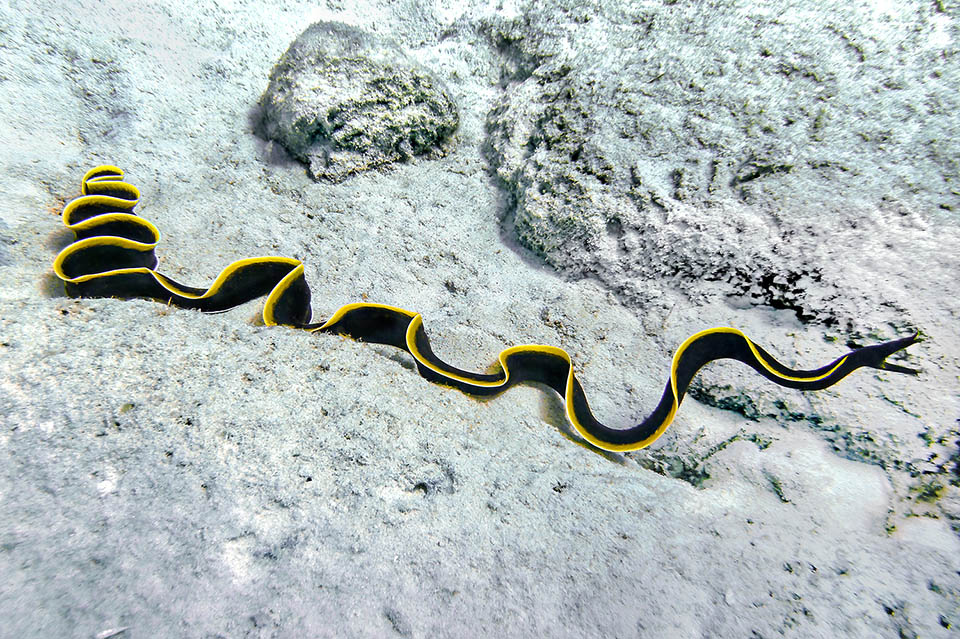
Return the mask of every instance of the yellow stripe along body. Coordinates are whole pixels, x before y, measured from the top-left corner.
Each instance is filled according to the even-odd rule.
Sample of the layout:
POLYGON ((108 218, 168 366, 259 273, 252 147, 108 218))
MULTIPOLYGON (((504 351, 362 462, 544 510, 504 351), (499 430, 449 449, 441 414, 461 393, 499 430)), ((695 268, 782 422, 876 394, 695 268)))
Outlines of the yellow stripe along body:
POLYGON ((61 219, 78 237, 56 257, 53 268, 71 296, 91 297, 152 298, 183 307, 209 312, 223 311, 260 296, 267 296, 262 317, 267 325, 287 325, 311 331, 339 333, 363 341, 390 345, 405 350, 413 357, 421 375, 434 382, 450 385, 472 395, 493 395, 521 382, 539 382, 552 388, 564 398, 567 417, 578 433, 592 445, 614 452, 641 449, 660 437, 676 414, 692 378, 705 363, 722 358, 737 359, 781 386, 813 391, 833 385, 854 370, 864 366, 914 375, 917 371, 884 361, 888 356, 918 340, 916 335, 855 350, 816 370, 789 370, 737 329, 724 327, 705 330, 690 336, 675 352, 666 386, 658 406, 643 422, 630 428, 614 429, 603 425, 593 416, 568 354, 560 348, 543 345, 522 345, 506 349, 498 355, 499 373, 481 374, 455 368, 439 359, 431 350, 420 314, 387 305, 364 303, 345 304, 323 323, 311 323, 310 292, 300 260, 281 257, 260 257, 241 260, 227 266, 207 289, 184 286, 157 272, 155 250, 161 235, 154 225, 132 213, 141 193, 123 180, 123 170, 106 165, 89 170, 82 180, 82 196, 67 204, 61 219))

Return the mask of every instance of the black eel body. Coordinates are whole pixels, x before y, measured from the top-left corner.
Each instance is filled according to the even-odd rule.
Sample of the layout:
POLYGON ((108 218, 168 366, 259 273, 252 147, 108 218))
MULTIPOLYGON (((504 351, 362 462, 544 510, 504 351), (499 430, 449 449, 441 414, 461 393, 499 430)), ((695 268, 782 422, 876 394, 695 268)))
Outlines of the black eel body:
POLYGON ((495 395, 520 382, 539 382, 555 390, 565 401, 567 417, 578 433, 592 445, 611 451, 626 451, 644 448, 661 436, 674 417, 693 377, 708 362, 720 359, 737 359, 780 386, 804 390, 818 390, 831 386, 859 368, 865 367, 916 375, 916 370, 886 362, 886 358, 917 341, 917 335, 856 349, 815 370, 794 370, 786 367, 737 329, 725 327, 707 329, 690 336, 676 351, 662 397, 653 412, 638 425, 620 429, 605 426, 593 416, 569 355, 563 349, 544 345, 522 345, 506 349, 498 355, 499 372, 485 375, 459 369, 440 360, 432 351, 420 314, 395 307, 369 303, 354 303, 341 307, 327 320, 313 324, 309 290, 301 261, 283 257, 260 257, 241 260, 228 265, 208 288, 187 287, 158 272, 155 249, 161 237, 157 227, 132 212, 141 197, 137 188, 125 181, 122 169, 104 164, 87 172, 81 182, 82 195, 65 205, 62 221, 77 237, 56 258, 53 269, 72 297, 149 298, 204 312, 223 312, 262 295, 267 297, 262 315, 266 325, 285 325, 313 332, 337 333, 365 342, 384 344, 404 350, 414 358, 419 374, 431 381, 451 386, 474 396, 495 395))

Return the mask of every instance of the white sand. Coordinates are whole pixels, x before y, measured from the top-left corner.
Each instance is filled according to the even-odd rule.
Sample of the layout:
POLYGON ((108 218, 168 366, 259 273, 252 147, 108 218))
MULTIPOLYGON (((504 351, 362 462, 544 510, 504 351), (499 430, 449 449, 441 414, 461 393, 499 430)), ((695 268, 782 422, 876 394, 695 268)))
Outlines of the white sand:
MULTIPOLYGON (((800 323, 793 314, 709 296, 699 304, 661 280, 658 303, 639 308, 597 280, 561 276, 516 242, 503 218, 510 201, 483 154, 489 110, 513 85, 500 82, 505 59, 480 28, 524 7, 436 2, 288 2, 265 9, 263 3, 13 2, 0 6, 0 141, 4 200, 0 220, 0 637, 165 637, 530 637, 947 637, 960 625, 960 542, 951 526, 960 515, 957 481, 958 351, 955 211, 916 209, 903 216, 916 230, 872 271, 859 256, 841 265, 853 290, 871 290, 871 280, 905 291, 890 320, 906 313, 927 338, 909 351, 920 378, 863 370, 823 393, 804 394, 771 385, 736 363, 713 363, 702 375, 704 394, 752 402, 756 420, 688 398, 667 435, 653 449, 621 456, 598 453, 572 442, 559 399, 528 386, 484 402, 420 379, 409 358, 393 349, 256 324, 259 302, 213 317, 145 301, 70 300, 50 272, 53 258, 71 239, 54 214, 79 193, 79 179, 92 165, 115 162, 144 194, 139 212, 162 229, 161 271, 201 286, 234 259, 274 253, 304 259, 318 317, 360 298, 420 311, 439 355, 464 368, 484 369, 500 349, 520 343, 555 343, 571 352, 597 415, 614 425, 641 419, 659 398, 672 350, 689 334, 712 325, 736 325, 788 363, 816 367, 845 352, 843 333, 800 323), (252 118, 273 64, 297 34, 317 19, 337 19, 392 38, 448 84, 461 115, 454 152, 439 161, 415 161, 332 185, 310 181, 303 167, 252 134, 252 118), (944 489, 926 501, 918 499, 932 483, 944 489)), ((953 14, 919 2, 888 20, 891 29, 907 29, 921 11, 931 39, 953 56, 958 48, 953 14)), ((646 2, 621 5, 669 21, 670 7, 646 2)), ((916 189, 942 190, 942 175, 921 174, 916 189)), ((954 143, 954 120, 928 112, 914 117, 944 118, 944 140, 954 143)), ((557 23, 576 32, 578 23, 557 10, 557 23)))

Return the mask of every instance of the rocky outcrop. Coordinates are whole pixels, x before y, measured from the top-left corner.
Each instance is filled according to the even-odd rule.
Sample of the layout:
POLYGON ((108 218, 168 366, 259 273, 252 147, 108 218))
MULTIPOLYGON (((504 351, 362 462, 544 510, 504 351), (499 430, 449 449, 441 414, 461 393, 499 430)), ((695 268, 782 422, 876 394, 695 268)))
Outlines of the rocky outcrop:
POLYGON ((348 25, 334 22, 319 22, 312 25, 295 40, 272 71, 269 86, 261 98, 263 135, 278 142, 294 157, 307 164, 311 177, 337 182, 357 173, 418 156, 440 156, 458 125, 458 115, 455 105, 439 81, 410 60, 396 45, 348 25))

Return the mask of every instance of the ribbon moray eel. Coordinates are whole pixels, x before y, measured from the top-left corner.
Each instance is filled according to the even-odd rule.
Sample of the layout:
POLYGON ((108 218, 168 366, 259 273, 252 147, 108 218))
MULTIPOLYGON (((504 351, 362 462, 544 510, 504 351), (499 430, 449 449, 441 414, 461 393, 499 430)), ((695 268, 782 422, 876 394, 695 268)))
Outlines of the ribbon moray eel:
POLYGON ((444 362, 433 353, 420 314, 392 306, 358 302, 341 307, 325 322, 311 323, 310 291, 304 276, 304 266, 299 260, 282 257, 260 257, 241 260, 228 265, 208 288, 187 287, 154 270, 158 263, 154 250, 161 238, 156 226, 132 213, 141 196, 137 188, 125 181, 122 169, 104 164, 86 172, 81 183, 82 195, 65 205, 61 221, 76 234, 76 240, 57 255, 53 267, 71 297, 151 298, 181 307, 217 313, 266 295, 263 317, 265 325, 286 325, 313 332, 336 333, 358 340, 401 348, 412 356, 421 375, 430 381, 451 386, 471 395, 490 396, 521 382, 538 382, 551 388, 565 399, 566 416, 579 434, 590 444, 609 451, 629 451, 646 447, 660 437, 673 419, 693 377, 708 362, 724 358, 738 360, 780 386, 804 390, 817 390, 832 386, 861 366, 914 375, 919 371, 887 362, 886 358, 917 341, 919 334, 854 350, 818 369, 797 371, 784 366, 737 329, 724 327, 707 329, 690 336, 674 353, 668 380, 658 405, 642 423, 625 429, 609 428, 593 416, 569 355, 560 348, 543 345, 519 345, 502 351, 498 357, 500 372, 485 375, 462 370, 444 362))

